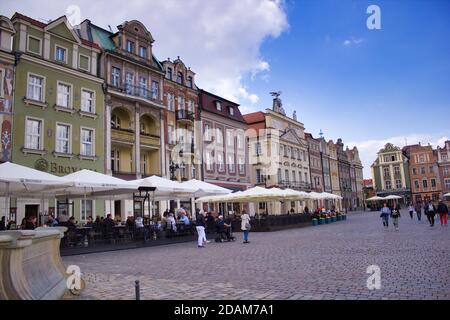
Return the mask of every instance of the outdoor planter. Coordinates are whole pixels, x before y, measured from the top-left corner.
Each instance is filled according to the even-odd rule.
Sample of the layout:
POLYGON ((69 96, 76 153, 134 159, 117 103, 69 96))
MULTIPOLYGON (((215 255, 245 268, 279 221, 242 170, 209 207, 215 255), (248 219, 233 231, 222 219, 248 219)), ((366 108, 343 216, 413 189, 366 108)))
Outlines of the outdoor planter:
POLYGON ((313 220, 312 218, 312 225, 314 226, 318 225, 318 221, 315 217, 313 220))
POLYGON ((346 214, 343 214, 342 216, 342 220, 346 220, 346 214))
POLYGON ((325 220, 325 223, 328 224, 332 221, 331 220, 328 216, 325 220))
POLYGON ((325 224, 325 218, 319 218, 319 222, 318 220, 319 224, 320 225, 325 224))
POLYGON ((340 215, 337 216, 337 221, 341 221, 342 220, 342 216, 340 215))
POLYGON ((337 220, 336 216, 332 216, 332 222, 336 222, 337 220))

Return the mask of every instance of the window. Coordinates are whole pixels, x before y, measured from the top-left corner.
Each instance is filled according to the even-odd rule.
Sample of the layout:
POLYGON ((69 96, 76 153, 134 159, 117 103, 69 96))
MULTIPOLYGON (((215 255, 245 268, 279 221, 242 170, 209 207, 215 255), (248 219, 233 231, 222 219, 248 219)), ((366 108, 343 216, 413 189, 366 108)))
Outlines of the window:
POLYGON ((66 55, 67 50, 65 48, 58 46, 56 46, 55 49, 55 60, 59 62, 67 63, 66 58, 67 60, 67 53, 66 55))
POLYGON ((400 167, 398 166, 394 166, 394 174, 395 176, 399 176, 400 174, 400 167))
POLYGON ((210 151, 206 151, 205 154, 206 169, 210 171, 212 170, 212 162, 211 155, 210 151))
POLYGON ((285 180, 288 184, 290 180, 289 177, 289 170, 286 169, 285 172, 285 180))
POLYGON ((234 147, 234 143, 233 138, 232 130, 227 130, 226 133, 227 142, 227 146, 232 148, 234 147))
POLYGON ((264 178, 262 174, 261 173, 261 169, 256 169, 256 175, 257 183, 259 184, 264 183, 264 178))
POLYGON ((450 189, 450 179, 445 179, 444 181, 445 189, 448 190, 450 189))
POLYGON ((169 111, 174 111, 174 98, 173 94, 169 93, 167 95, 167 106, 169 111))
POLYGON ((232 117, 234 114, 234 107, 230 106, 229 109, 229 113, 232 117))
POLYGON ((142 97, 146 97, 147 95, 147 78, 141 76, 139 79, 139 95, 142 97))
POLYGON ((307 172, 304 172, 305 183, 306 182, 308 182, 308 176, 307 172))
POLYGON ((431 186, 432 188, 436 188, 436 180, 435 179, 431 179, 431 186))
POLYGON ((168 125, 168 142, 169 144, 173 144, 174 140, 174 127, 172 125, 168 125))
POLYGON ((447 161, 448 159, 448 155, 444 153, 445 154, 441 154, 442 161, 447 161))
POLYGON ((92 129, 85 128, 81 128, 81 155, 86 156, 94 156, 94 130, 92 129))
POLYGON ((139 56, 143 58, 146 58, 147 56, 147 48, 143 46, 140 46, 139 49, 139 56))
POLYGON ((211 128, 210 124, 205 124, 204 129, 204 138, 206 141, 210 141, 211 139, 211 128))
POLYGON ((414 186, 417 191, 420 187, 419 180, 414 180, 414 186))
POLYGON ((71 108, 72 107, 71 98, 71 93, 72 89, 71 85, 63 83, 58 82, 57 87, 57 105, 61 107, 67 108, 71 108))
POLYGON ((189 88, 193 88, 193 80, 192 76, 189 76, 187 82, 188 80, 188 86, 189 88))
POLYGON ((153 79, 151 89, 151 98, 154 99, 158 99, 159 93, 159 85, 158 81, 154 81, 153 79))
POLYGON ((255 145, 255 149, 256 153, 257 156, 262 155, 261 143, 259 142, 258 141, 255 145))
POLYGON ((390 171, 389 167, 384 167, 383 170, 384 177, 390 177, 390 171))
POLYGON ((232 154, 228 154, 227 159, 228 164, 229 172, 234 173, 235 171, 234 155, 232 154))
POLYGON ((221 145, 223 145, 223 132, 221 128, 216 128, 216 144, 221 145))
POLYGON ((170 67, 168 67, 166 71, 166 79, 172 80, 172 73, 173 75, 172 68, 170 67))
POLYGON ((134 53, 135 49, 135 45, 133 41, 127 40, 126 43, 126 50, 131 53, 134 53))
POLYGON ((194 101, 190 99, 188 101, 188 110, 189 112, 193 112, 194 110, 194 101))
POLYGON ((43 145, 42 140, 43 139, 42 134, 43 124, 42 120, 36 119, 28 118, 26 119, 25 138, 25 148, 30 149, 37 150, 41 150, 43 145))
POLYGON ((82 89, 81 92, 81 111, 91 113, 95 113, 95 95, 94 91, 91 91, 86 89, 82 89))
POLYGON ((444 175, 449 175, 450 173, 450 167, 449 166, 445 166, 444 168, 443 166, 443 171, 444 175))
POLYGON ((178 110, 184 109, 184 98, 182 96, 178 96, 177 101, 177 106, 178 110))
POLYGON ((427 179, 423 179, 422 184, 423 184, 423 188, 425 189, 428 188, 428 183, 427 179))
POLYGON ((130 72, 126 72, 126 80, 125 78, 126 85, 126 93, 128 94, 132 94, 133 90, 134 76, 134 74, 130 72))
POLYGON ((414 166, 414 168, 412 168, 412 172, 414 176, 415 175, 417 174, 417 170, 414 166))
POLYGON ((245 172, 245 161, 243 156, 240 156, 238 159, 239 172, 240 174, 244 174, 245 172))
POLYGON ((281 168, 278 168, 277 173, 277 179, 279 184, 281 184, 282 180, 282 175, 281 168))
POLYGON ((112 114, 111 119, 111 127, 116 129, 120 129, 121 127, 121 121, 119 117, 115 114, 112 114))
POLYGON ((44 88, 45 82, 43 77, 35 75, 29 74, 28 79, 27 94, 27 98, 30 99, 42 102, 44 102, 44 88))
POLYGON ((237 148, 239 149, 243 149, 244 147, 244 137, 242 133, 238 133, 237 138, 237 148))
POLYGON ((216 101, 216 110, 218 111, 222 111, 221 101, 220 103, 220 101, 216 101))
POLYGON ((183 84, 184 80, 183 82, 183 74, 182 72, 178 72, 177 74, 177 78, 176 82, 180 84, 183 84))
POLYGON ((114 172, 119 172, 120 170, 120 151, 118 150, 114 150, 114 148, 111 152, 111 170, 114 172))
POLYGON ((392 185, 390 180, 386 180, 385 183, 386 190, 387 189, 389 190, 392 189, 392 185))
POLYGON ((421 174, 425 174, 426 173, 425 168, 426 167, 421 167, 421 174))
POLYGON ((81 202, 81 219, 82 221, 86 221, 87 219, 87 217, 92 217, 93 215, 93 200, 91 200, 85 199, 87 200, 82 199, 81 202))
POLYGON ((435 167, 431 166, 430 165, 429 170, 430 173, 434 173, 434 168, 435 167))
POLYGON ((397 178, 396 183, 396 189, 402 189, 402 184, 401 180, 398 180, 397 178))
POLYGON ((28 35, 27 46, 27 51, 40 55, 41 55, 42 51, 41 48, 41 39, 28 35))
POLYGON ((296 180, 296 173, 293 169, 292 174, 292 180, 295 184, 296 180))
POLYGON ((119 87, 120 85, 120 69, 115 67, 112 67, 111 76, 111 81, 113 86, 115 87, 119 87))
POLYGON ((90 71, 90 57, 89 57, 85 55, 80 54, 79 57, 79 68, 84 70, 86 71, 90 71))
POLYGON ((147 159, 147 157, 148 159, 147 154, 143 154, 141 157, 141 172, 144 176, 147 175, 147 161, 148 163, 147 159))
POLYGON ((224 169, 224 160, 223 155, 222 153, 218 153, 218 170, 220 171, 224 171, 225 167, 224 169))
POLYGON ((64 153, 66 154, 71 153, 70 146, 70 133, 71 129, 69 125, 63 124, 57 124, 56 131, 56 152, 60 153, 64 153))
POLYGON ((424 154, 420 154, 419 157, 419 163, 424 163, 425 161, 425 155, 424 154))

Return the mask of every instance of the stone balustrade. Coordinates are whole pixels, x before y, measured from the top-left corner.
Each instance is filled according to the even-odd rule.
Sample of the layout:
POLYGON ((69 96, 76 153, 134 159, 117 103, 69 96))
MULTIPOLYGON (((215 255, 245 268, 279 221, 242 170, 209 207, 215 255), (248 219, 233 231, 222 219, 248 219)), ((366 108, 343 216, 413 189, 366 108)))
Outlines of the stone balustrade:
POLYGON ((66 272, 60 256, 60 240, 63 236, 67 228, 63 227, 54 227, 50 228, 38 228, 35 230, 26 230, 0 231, 0 264, 1 268, 0 279, 0 300, 38 300, 43 299, 50 300, 62 298, 67 289, 66 281, 68 276, 66 272))

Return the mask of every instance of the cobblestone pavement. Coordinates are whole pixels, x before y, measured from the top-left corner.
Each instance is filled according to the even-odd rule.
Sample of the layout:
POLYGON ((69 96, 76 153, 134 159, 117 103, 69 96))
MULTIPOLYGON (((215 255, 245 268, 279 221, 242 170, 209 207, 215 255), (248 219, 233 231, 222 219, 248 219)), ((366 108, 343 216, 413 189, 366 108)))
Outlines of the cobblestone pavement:
POLYGON ((233 243, 209 243, 205 249, 196 248, 196 243, 184 243, 155 247, 64 257, 65 265, 76 264, 80 267, 86 281, 86 288, 78 299, 134 299, 134 280, 141 280, 141 299, 367 299, 450 299, 450 227, 441 227, 438 222, 432 229, 425 220, 410 220, 408 213, 404 212, 400 220, 400 231, 384 230, 378 213, 374 212, 350 213, 347 220, 326 225, 266 233, 250 233, 250 244, 242 244, 242 233, 235 233, 239 240, 233 243), (381 267, 381 290, 369 290, 365 284, 369 276, 366 272, 368 266, 373 264, 381 267))

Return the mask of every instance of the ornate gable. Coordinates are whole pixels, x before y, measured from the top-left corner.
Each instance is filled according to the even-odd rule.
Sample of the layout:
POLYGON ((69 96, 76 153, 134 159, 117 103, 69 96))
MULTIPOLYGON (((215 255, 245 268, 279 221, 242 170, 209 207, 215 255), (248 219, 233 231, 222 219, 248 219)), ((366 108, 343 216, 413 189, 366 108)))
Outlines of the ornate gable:
POLYGON ((299 138, 294 129, 288 128, 280 137, 280 139, 294 144, 300 144, 301 142, 300 138, 299 138))
POLYGON ((44 29, 45 31, 61 37, 68 40, 76 43, 81 44, 81 40, 68 22, 66 16, 62 16, 48 24, 44 29))
POLYGON ((387 143, 384 148, 379 151, 379 153, 383 153, 390 152, 400 151, 400 148, 399 147, 395 147, 392 143, 387 143))

